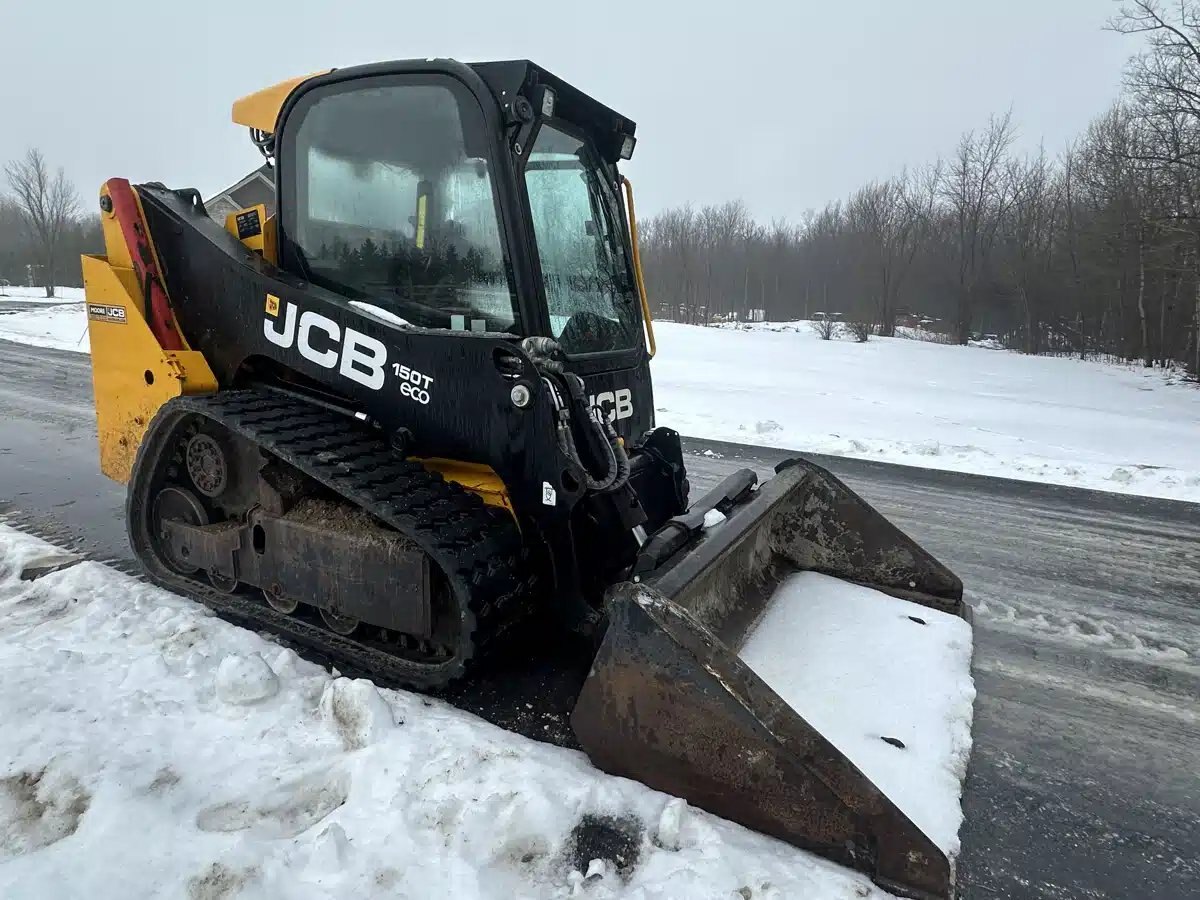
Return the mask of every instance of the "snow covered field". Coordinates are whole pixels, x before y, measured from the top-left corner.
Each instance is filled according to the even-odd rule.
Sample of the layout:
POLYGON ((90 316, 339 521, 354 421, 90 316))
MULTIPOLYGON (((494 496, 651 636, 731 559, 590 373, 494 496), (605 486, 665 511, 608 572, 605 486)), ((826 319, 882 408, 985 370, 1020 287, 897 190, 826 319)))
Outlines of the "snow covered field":
POLYGON ((6 301, 13 302, 44 304, 53 304, 66 302, 82 302, 84 298, 84 292, 82 288, 60 286, 55 288, 56 298, 46 298, 44 288, 11 285, 7 286, 0 285, 0 305, 6 301))
MULTIPOLYGON (((1200 388, 1168 381, 1161 372, 1104 363, 876 337, 862 345, 848 340, 820 341, 805 323, 763 324, 743 330, 660 323, 655 327, 661 350, 653 365, 657 420, 691 436, 956 471, 1200 502, 1200 388)), ((0 338, 87 352, 86 317, 81 303, 29 309, 27 297, 0 298, 0 338)), ((64 300, 82 300, 79 289, 61 289, 64 300)))
POLYGON ((1194 385, 1168 383, 1161 372, 1095 362, 896 339, 873 338, 863 345, 848 340, 820 341, 805 323, 759 325, 741 330, 660 323, 655 326, 660 351, 652 366, 658 420, 687 435, 910 465, 1200 502, 1200 390, 1194 385))
POLYGON ((37 346, 84 352, 90 349, 87 334, 87 321, 83 306, 84 294, 81 288, 56 288, 56 298, 46 298, 44 289, 9 286, 0 288, 0 338, 37 346))
MULTIPOLYGON (((0 897, 21 898, 233 897, 590 898, 765 900, 888 897, 865 877, 692 808, 634 782, 601 774, 580 754, 529 741, 433 700, 335 676, 249 631, 229 625, 195 604, 88 561, 26 582, 18 574, 62 560, 59 550, 0 524, 0 834, 0 897), (624 846, 599 863, 605 839, 624 846)), ((866 711, 872 722, 886 717, 910 746, 940 741, 932 754, 957 766, 966 760, 971 697, 969 634, 950 641, 949 669, 927 661, 921 670, 944 689, 951 720, 915 734, 888 709, 866 711)), ((946 796, 944 770, 927 789, 949 801, 938 810, 926 796, 916 801, 937 843, 957 847, 958 784, 946 796)), ((834 714, 830 677, 856 687, 835 653, 825 654, 816 711, 847 732, 847 716, 834 714)), ((861 723, 848 729, 850 742, 879 743, 889 755, 860 764, 889 785, 904 780, 887 768, 904 755, 863 732, 861 723)), ((771 662, 772 650, 746 647, 757 666, 771 662)), ((847 598, 816 583, 805 586, 838 602, 847 598)), ((883 615, 901 618, 900 605, 883 615)))

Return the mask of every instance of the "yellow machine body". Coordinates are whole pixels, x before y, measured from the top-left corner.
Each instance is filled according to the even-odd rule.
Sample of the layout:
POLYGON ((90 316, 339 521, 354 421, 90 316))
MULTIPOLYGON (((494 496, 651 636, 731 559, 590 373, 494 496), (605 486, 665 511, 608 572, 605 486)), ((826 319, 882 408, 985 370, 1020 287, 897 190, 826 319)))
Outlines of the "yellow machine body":
POLYGON ((312 78, 333 71, 326 69, 314 73, 285 80, 240 98, 234 102, 232 110, 232 119, 234 123, 265 133, 274 133, 279 113, 288 97, 296 87, 312 78))
POLYGON ((468 490, 480 496, 486 504, 507 510, 511 514, 515 515, 508 491, 502 479, 489 465, 439 458, 423 458, 418 461, 427 469, 438 472, 448 481, 456 482, 468 490))
POLYGON ((103 204, 109 187, 101 190, 102 208, 108 206, 101 219, 107 255, 87 255, 82 257, 101 469, 107 477, 126 484, 147 425, 162 404, 177 395, 210 393, 218 389, 216 379, 201 352, 188 349, 165 352, 147 323, 143 297, 128 249, 110 204, 103 204))
POLYGON ((105 256, 84 256, 83 271, 88 310, 93 377, 101 469, 106 476, 122 483, 127 483, 146 426, 162 404, 175 396, 214 392, 217 388, 216 380, 202 354, 195 350, 164 352, 146 322, 132 271, 112 265, 105 256))

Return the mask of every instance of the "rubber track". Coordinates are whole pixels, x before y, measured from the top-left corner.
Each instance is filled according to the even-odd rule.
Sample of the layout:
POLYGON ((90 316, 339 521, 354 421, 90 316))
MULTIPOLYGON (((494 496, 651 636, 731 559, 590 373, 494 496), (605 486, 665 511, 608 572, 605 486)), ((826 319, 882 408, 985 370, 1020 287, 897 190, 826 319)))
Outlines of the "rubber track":
MULTIPOLYGON (((523 574, 525 555, 516 525, 507 514, 486 506, 478 496, 396 453, 381 433, 363 422, 291 397, 263 391, 246 390, 203 396, 174 398, 164 405, 148 430, 133 472, 144 481, 137 488, 146 490, 145 474, 157 485, 159 473, 142 473, 140 462, 153 443, 179 431, 174 427, 155 429, 163 418, 178 422, 181 414, 202 417, 253 443, 413 540, 439 566, 467 603, 464 626, 467 636, 455 658, 433 664, 407 659, 377 643, 340 636, 302 618, 281 614, 253 595, 226 594, 163 568, 153 560, 143 559, 148 576, 162 587, 186 594, 243 625, 265 629, 359 671, 368 672, 393 684, 425 690, 437 688, 463 675, 502 634, 529 610, 533 582, 523 574)), ((148 496, 141 508, 151 509, 148 496)))

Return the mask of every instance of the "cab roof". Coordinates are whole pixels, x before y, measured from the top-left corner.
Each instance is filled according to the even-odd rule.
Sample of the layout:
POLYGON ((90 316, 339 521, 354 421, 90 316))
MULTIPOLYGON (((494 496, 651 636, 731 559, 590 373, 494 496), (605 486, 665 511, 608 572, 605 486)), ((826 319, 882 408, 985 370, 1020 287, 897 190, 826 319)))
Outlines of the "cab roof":
POLYGON ((381 74, 389 71, 444 71, 452 74, 456 68, 467 67, 484 81, 508 123, 512 118, 512 99, 519 94, 528 97, 539 86, 549 86, 556 94, 557 114, 601 132, 634 135, 636 124, 529 60, 494 61, 464 64, 451 60, 431 60, 368 64, 340 70, 328 69, 285 80, 240 98, 233 103, 232 121, 264 133, 274 133, 280 113, 291 95, 304 84, 336 72, 344 76, 381 74), (433 65, 442 62, 444 67, 433 65))

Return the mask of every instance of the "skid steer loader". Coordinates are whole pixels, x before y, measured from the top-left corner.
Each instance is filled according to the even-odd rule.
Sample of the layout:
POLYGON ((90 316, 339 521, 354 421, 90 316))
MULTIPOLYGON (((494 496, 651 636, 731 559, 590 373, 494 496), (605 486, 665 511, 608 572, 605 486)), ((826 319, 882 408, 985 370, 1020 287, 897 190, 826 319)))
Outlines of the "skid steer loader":
POLYGON ((99 195, 106 255, 83 257, 102 471, 128 486, 127 521, 132 547, 152 580, 334 659, 346 658, 411 688, 432 690, 466 677, 540 615, 594 637, 594 657, 570 719, 579 743, 596 764, 868 873, 887 888, 915 897, 947 897, 954 891, 950 860, 865 775, 737 657, 740 646, 787 573, 813 569, 961 616, 961 581, 826 471, 802 459, 788 460, 764 483, 743 469, 692 503, 678 434, 655 424, 649 362, 656 348, 640 267, 631 187, 617 169, 635 148, 635 124, 532 63, 423 60, 332 70, 278 84, 235 102, 232 119, 247 128, 275 175, 277 211, 262 203, 213 220, 197 192, 110 179, 99 195), (712 509, 726 517, 719 527, 704 526, 712 509))

